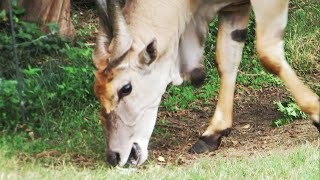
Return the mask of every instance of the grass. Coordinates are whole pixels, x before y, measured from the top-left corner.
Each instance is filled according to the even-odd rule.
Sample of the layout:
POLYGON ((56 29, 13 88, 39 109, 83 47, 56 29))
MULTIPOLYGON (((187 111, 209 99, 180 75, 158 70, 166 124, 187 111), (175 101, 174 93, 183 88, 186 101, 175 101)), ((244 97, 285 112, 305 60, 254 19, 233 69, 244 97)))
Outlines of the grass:
POLYGON ((320 52, 320 43, 318 39, 320 39, 320 28, 319 24, 320 14, 320 3, 316 0, 311 0, 299 1, 297 0, 292 2, 292 7, 289 12, 288 26, 286 32, 285 39, 286 37, 286 46, 287 56, 292 65, 301 75, 310 73, 311 74, 319 70, 320 68, 320 56, 318 55, 320 52))
POLYGON ((161 166, 154 162, 149 162, 146 166, 139 168, 129 168, 125 169, 119 168, 109 168, 99 163, 94 169, 86 168, 80 168, 73 164, 63 162, 61 165, 57 166, 53 164, 47 164, 39 163, 34 159, 28 162, 22 161, 16 156, 7 156, 9 149, 3 146, 0 150, 0 179, 90 179, 311 179, 309 180, 318 179, 320 170, 320 160, 319 148, 311 144, 306 144, 290 150, 279 149, 271 155, 267 156, 263 154, 255 155, 251 157, 222 157, 218 155, 210 157, 204 157, 194 161, 187 165, 177 166, 170 165, 166 166, 161 166))

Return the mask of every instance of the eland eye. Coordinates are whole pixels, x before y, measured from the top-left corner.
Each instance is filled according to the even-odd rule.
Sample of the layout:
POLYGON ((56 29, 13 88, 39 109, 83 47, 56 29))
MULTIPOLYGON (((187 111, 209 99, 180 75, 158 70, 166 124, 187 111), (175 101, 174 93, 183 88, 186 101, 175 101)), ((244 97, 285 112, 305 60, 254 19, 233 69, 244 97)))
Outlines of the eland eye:
POLYGON ((118 95, 119 95, 119 99, 121 99, 121 98, 130 94, 132 90, 132 86, 131 83, 129 83, 125 85, 119 90, 118 95))

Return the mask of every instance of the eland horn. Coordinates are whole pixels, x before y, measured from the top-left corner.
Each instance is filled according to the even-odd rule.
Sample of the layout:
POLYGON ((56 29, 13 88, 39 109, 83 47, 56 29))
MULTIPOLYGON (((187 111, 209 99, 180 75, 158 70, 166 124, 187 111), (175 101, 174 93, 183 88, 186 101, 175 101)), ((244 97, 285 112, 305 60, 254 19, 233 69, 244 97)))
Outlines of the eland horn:
POLYGON ((130 47, 132 43, 132 37, 131 37, 124 17, 121 9, 119 0, 96 0, 96 3, 99 15, 100 21, 100 31, 102 30, 103 32, 99 32, 97 39, 97 46, 98 50, 103 45, 104 50, 101 51, 111 55, 108 59, 116 59, 125 53, 130 47))

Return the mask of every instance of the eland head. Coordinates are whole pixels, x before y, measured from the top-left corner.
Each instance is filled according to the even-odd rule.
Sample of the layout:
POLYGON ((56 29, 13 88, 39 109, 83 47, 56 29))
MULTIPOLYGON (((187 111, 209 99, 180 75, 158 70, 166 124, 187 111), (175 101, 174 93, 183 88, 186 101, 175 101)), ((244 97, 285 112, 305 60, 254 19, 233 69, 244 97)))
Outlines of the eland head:
MULTIPOLYGON (((159 51, 159 41, 151 29, 139 30, 134 21, 130 21, 124 15, 127 8, 132 8, 129 1, 122 10, 118 1, 108 0, 98 0, 97 4, 100 20, 100 27, 95 50, 93 54, 93 61, 96 68, 94 91, 102 106, 100 113, 100 119, 104 126, 107 140, 107 161, 112 165, 123 165, 127 163, 139 165, 143 163, 147 158, 148 153, 147 146, 155 124, 159 105, 161 98, 168 84, 173 81, 182 81, 178 68, 170 68, 173 61, 169 60, 175 58, 172 53, 168 54, 159 51), (159 60, 162 58, 169 59, 165 61, 159 60)), ((139 21, 143 21, 143 17, 139 21)))

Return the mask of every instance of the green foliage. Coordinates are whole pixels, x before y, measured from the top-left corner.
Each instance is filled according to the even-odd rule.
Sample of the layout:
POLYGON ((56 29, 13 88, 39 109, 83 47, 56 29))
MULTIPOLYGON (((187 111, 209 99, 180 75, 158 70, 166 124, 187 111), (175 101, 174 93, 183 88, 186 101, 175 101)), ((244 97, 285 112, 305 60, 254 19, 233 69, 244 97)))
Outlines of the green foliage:
POLYGON ((213 95, 217 95, 218 94, 219 84, 219 78, 217 74, 217 70, 215 69, 209 69, 208 72, 206 80, 207 83, 201 87, 197 89, 190 85, 188 82, 184 83, 184 86, 180 87, 170 85, 167 89, 167 91, 165 95, 165 99, 161 102, 161 106, 166 108, 166 110, 175 112, 181 110, 192 108, 196 108, 202 104, 207 105, 211 104, 213 100, 213 95), (199 105, 199 100, 201 101, 200 103, 199 105))
POLYGON ((91 60, 92 46, 86 44, 83 37, 77 36, 76 42, 59 36, 57 24, 51 23, 47 25, 51 32, 44 34, 36 24, 20 20, 19 15, 24 11, 18 10, 14 13, 15 19, 15 26, 18 51, 18 56, 20 60, 21 73, 23 77, 23 94, 27 118, 26 122, 21 122, 20 105, 17 89, 17 82, 15 79, 15 70, 13 65, 11 43, 12 38, 5 10, 0 12, 0 48, 1 52, 0 63, 0 145, 9 144, 13 149, 30 153, 37 153, 52 149, 63 151, 72 151, 81 154, 95 154, 102 157, 104 149, 104 142, 102 129, 98 123, 97 111, 99 106, 92 89, 94 81, 93 68, 91 60), (73 140, 69 139, 73 136, 73 140))
POLYGON ((307 115, 303 112, 300 109, 296 103, 291 99, 291 100, 292 101, 288 102, 275 101, 274 104, 277 105, 277 110, 284 114, 284 118, 273 120, 272 124, 276 127, 279 127, 283 125, 287 124, 296 119, 307 119, 307 115))
POLYGON ((2 21, 7 21, 6 10, 1 10, 0 13, 0 21, 1 19, 0 23, 2 21))
MULTIPOLYGON (((49 70, 44 67, 43 68, 33 68, 29 65, 28 69, 21 70, 24 76, 23 85, 23 95, 25 98, 25 106, 28 113, 28 123, 35 125, 40 123, 41 119, 53 116, 61 115, 61 107, 71 107, 75 110, 79 110, 83 108, 83 103, 88 103, 88 106, 94 102, 94 96, 92 91, 93 81, 93 75, 91 67, 81 67, 61 66, 50 64, 52 69, 49 70)), ((20 124, 19 101, 17 94, 16 85, 17 84, 15 80, 10 80, 1 79, 0 84, 1 89, 0 110, 2 112, 2 128, 15 128, 17 124, 20 124)), ((46 122, 49 126, 50 122, 46 122)))
POLYGON ((10 121, 13 116, 15 116, 17 111, 19 111, 19 101, 17 89, 17 81, 15 80, 8 80, 0 79, 0 113, 1 111, 0 117, 1 121, 0 122, 0 128, 2 125, 2 127, 6 124, 8 124, 8 126, 15 126, 16 121, 10 121), (8 120, 6 123, 3 121, 8 120))
MULTIPOLYGON (((25 68, 29 65, 37 65, 39 57, 45 54, 59 54, 64 45, 66 41, 63 37, 58 37, 58 27, 56 23, 51 23, 47 25, 51 31, 49 34, 45 34, 42 32, 37 24, 23 21, 20 21, 15 13, 16 20, 15 25, 16 35, 16 39, 18 54, 21 58, 20 59, 20 67, 25 68)), ((0 58, 0 64, 1 76, 8 78, 13 78, 14 73, 14 69, 13 62, 7 60, 12 58, 13 54, 11 43, 12 39, 9 22, 4 21, 0 23, 0 51, 3 52, 0 58)))
POLYGON ((286 55, 287 59, 294 69, 298 70, 298 74, 303 77, 307 75, 313 75, 319 71, 320 67, 320 60, 319 56, 320 52, 320 30, 319 26, 320 12, 320 5, 318 0, 308 0, 302 1, 300 0, 290 1, 292 9, 289 13, 288 26, 286 30, 285 37, 285 45, 286 55))
POLYGON ((77 111, 85 108, 84 104, 91 107, 95 100, 92 89, 93 83, 93 68, 91 65, 91 59, 92 47, 86 45, 81 39, 77 39, 77 42, 73 43, 57 35, 58 27, 54 22, 47 25, 51 31, 49 34, 44 34, 36 24, 18 20, 18 16, 25 12, 14 5, 14 10, 16 35, 19 57, 21 61, 20 66, 22 68, 21 73, 23 77, 23 96, 25 100, 24 104, 27 112, 27 120, 26 124, 22 124, 20 114, 20 104, 17 91, 17 83, 15 79, 15 70, 12 61, 7 61, 13 57, 11 46, 11 32, 8 31, 9 27, 6 17, 6 11, 1 11, 0 16, 2 25, 0 29, 0 48, 3 55, 1 56, 0 93, 0 116, 1 120, 0 125, 0 130, 7 130, 11 131, 18 128, 24 131, 26 126, 39 132, 50 127, 51 123, 59 123, 54 118, 62 115, 65 113, 63 109, 77 111))
MULTIPOLYGON (((15 2, 13 8, 13 15, 15 20, 14 25, 16 32, 16 39, 19 49, 27 50, 33 53, 37 51, 37 54, 43 53, 47 53, 49 51, 56 50, 60 49, 56 46, 61 45, 60 41, 65 42, 65 39, 59 36, 58 35, 59 30, 58 26, 55 22, 51 22, 46 25, 50 33, 46 34, 41 31, 39 26, 35 23, 23 21, 20 21, 19 17, 24 14, 25 10, 15 5, 15 2)), ((10 36, 9 41, 3 41, 1 48, 6 48, 6 49, 10 48, 11 40, 11 36, 10 25, 8 21, 8 16, 5 10, 2 11, 5 11, 0 14, 3 15, 2 21, 0 21, 1 26, 0 31, 1 35, 0 37, 3 38, 10 36)))

